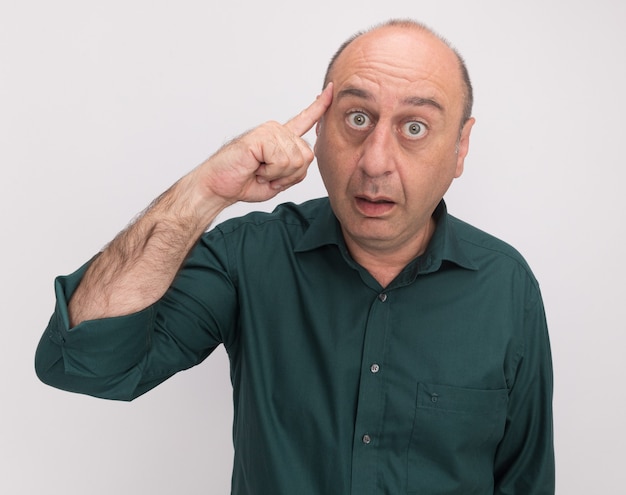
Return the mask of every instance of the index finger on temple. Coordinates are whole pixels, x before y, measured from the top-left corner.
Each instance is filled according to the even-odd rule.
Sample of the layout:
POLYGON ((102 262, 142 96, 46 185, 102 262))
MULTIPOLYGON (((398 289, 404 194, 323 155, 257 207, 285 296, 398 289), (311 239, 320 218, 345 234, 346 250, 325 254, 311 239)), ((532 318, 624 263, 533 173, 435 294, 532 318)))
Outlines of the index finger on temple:
POLYGON ((313 103, 303 110, 297 115, 288 121, 285 126, 298 136, 302 136, 314 126, 324 114, 330 105, 333 97, 332 87, 332 83, 329 83, 313 103))

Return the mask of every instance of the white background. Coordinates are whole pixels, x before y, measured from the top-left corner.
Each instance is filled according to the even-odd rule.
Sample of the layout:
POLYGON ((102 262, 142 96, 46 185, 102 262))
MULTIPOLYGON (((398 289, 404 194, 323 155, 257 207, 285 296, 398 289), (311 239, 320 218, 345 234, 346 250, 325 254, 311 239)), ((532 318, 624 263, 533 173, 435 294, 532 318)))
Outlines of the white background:
MULTIPOLYGON (((413 17, 430 25, 452 41, 465 56, 476 88, 476 123, 464 176, 455 182, 447 197, 450 212, 514 244, 526 257, 541 283, 551 331, 555 374, 555 418, 558 494, 623 494, 626 393, 624 298, 624 151, 626 128, 626 4, 620 0, 503 2, 499 1, 340 0, 311 2, 283 1, 24 1, 0 1, 0 148, 1 316, 0 492, 4 494, 228 494, 232 449, 230 441, 230 390, 227 361, 221 348, 201 366, 177 376, 133 403, 116 403, 57 391, 38 383, 33 370, 33 351, 53 309, 53 277, 73 271, 108 241, 153 198, 228 139, 267 119, 284 121, 306 106, 319 91, 328 59, 342 41, 357 30, 392 17, 413 17)), ((299 201, 324 194, 314 166, 307 181, 284 194, 280 199, 299 201)), ((229 212, 232 216, 250 208, 244 205, 229 212)))

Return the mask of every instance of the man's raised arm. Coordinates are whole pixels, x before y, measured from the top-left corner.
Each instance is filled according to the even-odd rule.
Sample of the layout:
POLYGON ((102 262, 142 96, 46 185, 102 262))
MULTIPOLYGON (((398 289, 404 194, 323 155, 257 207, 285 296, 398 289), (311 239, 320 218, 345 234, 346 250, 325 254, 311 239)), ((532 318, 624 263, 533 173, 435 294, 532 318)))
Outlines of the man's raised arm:
POLYGON ((239 201, 258 202, 270 199, 283 190, 303 180, 314 155, 308 144, 301 138, 322 117, 332 100, 332 85, 328 85, 313 103, 284 125, 274 122, 268 122, 246 133, 228 144, 176 183, 156 200, 137 221, 120 233, 92 263, 69 302, 70 324, 74 327, 83 321, 134 313, 156 302, 167 290, 188 253, 200 236, 224 208, 239 201))

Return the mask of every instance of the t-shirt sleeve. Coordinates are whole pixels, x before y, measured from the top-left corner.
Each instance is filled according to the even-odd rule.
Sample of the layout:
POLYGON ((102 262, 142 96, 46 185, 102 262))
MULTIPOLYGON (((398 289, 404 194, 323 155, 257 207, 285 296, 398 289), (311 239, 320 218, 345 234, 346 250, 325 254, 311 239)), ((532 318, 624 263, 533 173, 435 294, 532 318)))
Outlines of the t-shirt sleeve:
POLYGON ((178 372, 200 363, 221 343, 228 346, 235 338, 237 311, 236 289, 228 268, 228 258, 221 233, 216 230, 204 235, 190 254, 165 295, 153 305, 130 315, 86 321, 72 328, 69 324, 68 303, 88 267, 89 262, 71 275, 58 277, 55 281, 56 307, 37 348, 35 366, 37 374, 43 382, 61 389, 110 399, 131 400, 146 392, 178 372))

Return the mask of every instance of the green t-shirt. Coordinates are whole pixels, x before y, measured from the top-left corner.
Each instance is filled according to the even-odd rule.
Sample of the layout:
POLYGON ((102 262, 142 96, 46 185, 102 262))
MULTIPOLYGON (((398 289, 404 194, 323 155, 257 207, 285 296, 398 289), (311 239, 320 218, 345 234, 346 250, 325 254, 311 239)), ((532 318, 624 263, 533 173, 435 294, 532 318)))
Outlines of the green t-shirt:
POLYGON ((87 267, 56 281, 57 308, 39 345, 35 362, 42 381, 63 389, 113 399, 132 400, 176 373, 202 362, 220 343, 228 350, 234 394, 234 442, 233 495, 261 495, 478 494, 539 495, 555 493, 552 429, 552 364, 543 306, 537 282, 522 257, 510 246, 447 214, 443 200, 434 213, 438 226, 425 253, 414 260, 385 288, 351 258, 326 197, 299 205, 284 204, 270 214, 255 213, 225 222, 202 236, 163 299, 135 315, 84 322, 70 330, 66 305, 87 267))

